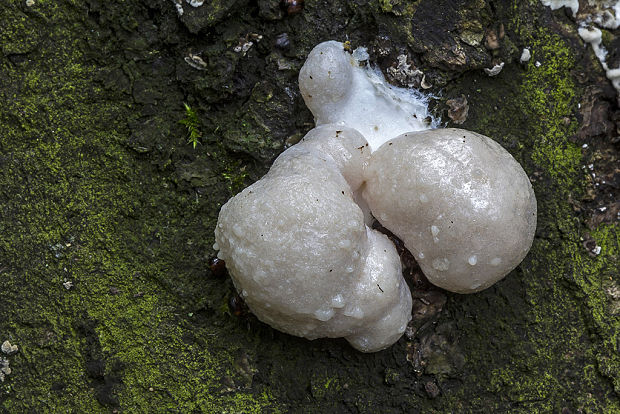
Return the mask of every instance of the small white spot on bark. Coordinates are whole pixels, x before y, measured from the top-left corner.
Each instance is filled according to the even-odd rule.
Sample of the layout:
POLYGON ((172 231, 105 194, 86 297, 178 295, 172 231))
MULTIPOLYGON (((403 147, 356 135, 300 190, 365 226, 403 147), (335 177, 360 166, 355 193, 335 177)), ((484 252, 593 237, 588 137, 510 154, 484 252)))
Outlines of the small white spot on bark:
POLYGON ((520 60, 521 63, 525 63, 529 61, 531 58, 531 53, 529 49, 528 48, 524 48, 521 55, 520 60))

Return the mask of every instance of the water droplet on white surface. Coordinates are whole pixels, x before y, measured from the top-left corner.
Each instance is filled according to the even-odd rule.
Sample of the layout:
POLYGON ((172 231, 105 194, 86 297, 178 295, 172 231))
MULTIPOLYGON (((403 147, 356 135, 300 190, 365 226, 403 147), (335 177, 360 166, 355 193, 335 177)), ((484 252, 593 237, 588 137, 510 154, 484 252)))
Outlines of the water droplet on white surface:
POLYGON ((345 248, 345 249, 350 247, 351 245, 351 244, 350 240, 346 239, 345 240, 341 240, 339 243, 339 247, 341 248, 345 248))
POLYGON ((240 225, 236 224, 233 227, 233 232, 235 236, 240 237, 243 235, 243 232, 240 225))
POLYGON ((267 273, 262 270, 259 270, 254 273, 253 278, 254 281, 259 282, 263 281, 266 278, 267 274, 267 273))
POLYGON ((332 318, 334 314, 334 310, 332 309, 325 310, 321 309, 318 309, 314 314, 316 318, 317 319, 321 321, 327 321, 332 318))
POLYGON ((436 270, 440 271, 444 271, 448 270, 449 266, 449 260, 446 258, 437 258, 432 261, 432 267, 436 270))
POLYGON ((356 319, 361 319, 364 317, 364 313, 359 307, 355 307, 351 309, 347 309, 344 311, 344 315, 347 316, 352 317, 356 319))
POLYGON ((331 303, 332 306, 339 309, 344 307, 345 306, 345 302, 343 296, 340 294, 338 294, 332 298, 331 303))

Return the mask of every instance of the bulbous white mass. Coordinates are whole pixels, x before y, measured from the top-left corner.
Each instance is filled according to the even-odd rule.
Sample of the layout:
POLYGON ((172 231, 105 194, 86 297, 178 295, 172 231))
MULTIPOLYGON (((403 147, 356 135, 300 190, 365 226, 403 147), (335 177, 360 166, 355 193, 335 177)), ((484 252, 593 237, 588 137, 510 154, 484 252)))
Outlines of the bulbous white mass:
POLYGON ((344 337, 360 351, 373 352, 397 342, 411 317, 412 298, 402 275, 399 255, 387 237, 367 227, 374 216, 381 224, 404 241, 431 283, 457 293, 478 292, 497 282, 521 262, 532 244, 536 225, 536 200, 526 173, 508 152, 488 137, 460 129, 429 129, 436 121, 428 122, 427 99, 418 92, 395 88, 385 83, 381 74, 360 63, 364 51, 346 52, 342 43, 331 41, 315 46, 299 74, 300 90, 318 126, 277 158, 267 175, 227 202, 221 209, 215 233, 218 257, 224 259, 237 289, 257 318, 282 331, 311 339, 322 337, 344 337))
POLYGON ((254 314, 261 320, 282 331, 311 339, 322 337, 345 337, 356 348, 365 352, 377 351, 391 345, 402 335, 411 316, 411 295, 402 275, 399 256, 387 237, 365 226, 362 209, 354 202, 354 192, 363 180, 363 170, 370 153, 365 139, 357 131, 341 126, 327 125, 313 129, 301 142, 282 153, 274 163, 267 175, 227 202, 221 209, 215 234, 220 258, 224 259, 236 287, 254 314))
POLYGON ((413 254, 431 283, 453 292, 470 293, 485 289, 502 278, 522 261, 531 246, 536 226, 536 199, 528 177, 515 159, 496 142, 485 136, 460 129, 438 129, 404 134, 387 142, 372 154, 366 176, 367 181, 363 195, 376 218, 387 228, 401 239, 413 254))

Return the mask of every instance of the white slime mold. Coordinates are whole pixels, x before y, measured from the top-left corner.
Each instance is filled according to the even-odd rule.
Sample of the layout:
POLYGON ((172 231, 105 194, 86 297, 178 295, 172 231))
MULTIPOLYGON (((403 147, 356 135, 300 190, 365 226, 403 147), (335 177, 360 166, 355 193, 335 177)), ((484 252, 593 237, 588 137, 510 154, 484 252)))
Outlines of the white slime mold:
POLYGON ((523 259, 532 242, 536 220, 536 201, 529 181, 518 163, 499 144, 481 135, 458 129, 428 129, 437 123, 428 114, 426 97, 418 92, 388 86, 380 73, 360 64, 367 56, 362 48, 350 55, 339 42, 329 41, 314 47, 300 73, 300 88, 318 126, 277 158, 267 175, 227 202, 221 209, 215 233, 218 257, 224 259, 237 289, 257 318, 284 332, 312 339, 320 337, 344 337, 356 348, 367 353, 388 347, 400 338, 411 318, 412 294, 402 276, 399 255, 387 237, 368 227, 373 215, 389 230, 400 237, 417 259, 428 279, 439 286, 462 294, 482 290, 503 277, 523 259))
POLYGON ((306 104, 313 114, 317 125, 336 123, 355 128, 367 139, 372 150, 376 149, 388 139, 406 132, 424 130, 437 125, 428 112, 428 98, 416 90, 399 88, 387 84, 381 72, 362 64, 355 58, 356 54, 345 53, 342 42, 328 41, 316 46, 309 55, 299 74, 299 87, 306 104))

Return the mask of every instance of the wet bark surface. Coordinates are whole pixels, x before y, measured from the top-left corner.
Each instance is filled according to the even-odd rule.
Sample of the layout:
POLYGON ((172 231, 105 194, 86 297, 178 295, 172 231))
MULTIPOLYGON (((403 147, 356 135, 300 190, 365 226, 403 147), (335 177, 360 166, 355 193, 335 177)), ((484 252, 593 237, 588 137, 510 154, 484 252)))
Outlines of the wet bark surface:
MULTIPOLYGON (((570 11, 552 11, 533 0, 338 0, 332 1, 208 0, 196 8, 184 1, 10 0, 0 6, 0 342, 9 341, 0 357, 0 407, 3 412, 602 412, 620 412, 618 222, 620 177, 618 163, 620 113, 616 94, 590 48, 584 47, 570 11), (213 259, 213 232, 219 208, 227 199, 263 175, 279 152, 298 141, 314 124, 297 88, 297 73, 313 45, 330 38, 369 48, 370 58, 394 84, 422 88, 433 95, 433 111, 449 126, 463 127, 493 137, 515 156, 531 178, 538 200, 539 224, 532 250, 522 264, 500 283, 476 295, 455 295, 429 286, 411 261, 404 262, 414 298, 414 320, 406 334, 396 345, 375 354, 361 354, 339 339, 308 341, 272 330, 247 312, 236 298, 231 282, 213 259), (484 70, 503 63, 502 72, 490 78, 484 70), (518 61, 525 46, 532 52, 530 62, 518 61)), ((619 31, 605 31, 604 41, 616 59, 619 31)))

